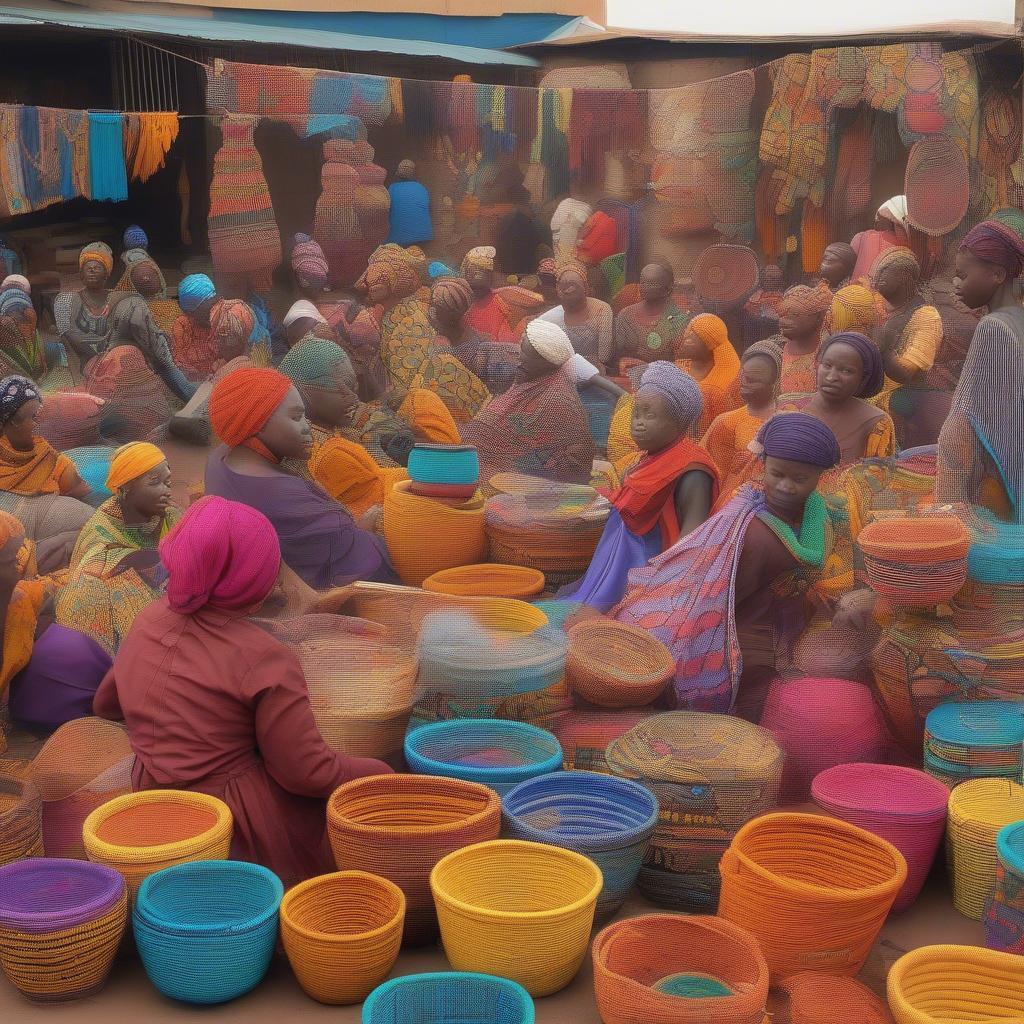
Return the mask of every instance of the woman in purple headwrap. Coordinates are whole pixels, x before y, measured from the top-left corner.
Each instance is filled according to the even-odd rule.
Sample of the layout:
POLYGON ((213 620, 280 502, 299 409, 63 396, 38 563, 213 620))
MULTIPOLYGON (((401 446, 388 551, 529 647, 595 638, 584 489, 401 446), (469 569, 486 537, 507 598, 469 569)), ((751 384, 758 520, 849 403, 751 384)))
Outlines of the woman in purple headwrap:
POLYGON ((971 230, 963 239, 956 257, 955 294, 972 310, 987 306, 990 312, 978 322, 954 397, 952 408, 939 436, 936 500, 961 505, 980 505, 1013 522, 1024 522, 1024 313, 1014 290, 1024 268, 1024 215, 1018 210, 1003 210, 971 230))
POLYGON ((808 576, 817 577, 833 544, 833 530, 824 500, 816 489, 821 474, 839 463, 840 449, 835 437, 823 421, 801 412, 776 415, 762 426, 754 443, 764 464, 762 486, 745 485, 723 509, 648 564, 629 573, 625 597, 610 613, 613 618, 648 630, 668 647, 676 661, 676 673, 668 691, 676 707, 728 713, 731 709, 756 721, 768 682, 788 661, 787 651, 801 631, 807 616, 802 595, 808 576))

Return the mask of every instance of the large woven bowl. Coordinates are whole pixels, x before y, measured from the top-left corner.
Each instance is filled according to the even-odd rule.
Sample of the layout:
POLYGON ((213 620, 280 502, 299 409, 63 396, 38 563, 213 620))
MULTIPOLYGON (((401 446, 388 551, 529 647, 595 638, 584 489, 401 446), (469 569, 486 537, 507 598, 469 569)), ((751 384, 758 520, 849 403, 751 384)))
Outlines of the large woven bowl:
POLYGON ((1001 829, 996 840, 997 856, 996 881, 993 896, 987 905, 985 914, 986 944, 988 948, 1016 954, 1024 953, 1024 822, 1016 822, 1001 829))
POLYGON ((553 994, 568 985, 579 970, 588 948, 597 900, 604 882, 600 871, 590 858, 556 847, 513 840, 500 840, 471 846, 448 855, 435 866, 430 878, 446 955, 454 969, 493 974, 516 981, 535 997, 553 994))
POLYGON ((319 1002, 344 1005, 360 1002, 388 976, 398 956, 404 923, 406 901, 401 889, 388 880, 359 871, 346 871, 319 876, 305 881, 289 890, 282 902, 280 912, 282 941, 291 966, 304 991, 319 1002))
POLYGON ((176 864, 147 877, 140 886, 133 914, 133 931, 142 962, 152 983, 163 995, 191 1004, 217 1004, 239 997, 258 985, 267 971, 277 938, 278 912, 284 889, 276 874, 261 865, 233 861, 213 860, 176 864))
POLYGON ((494 563, 484 563, 458 567, 437 572, 423 581, 423 589, 433 592, 462 596, 495 597, 514 599, 526 599, 541 593, 545 586, 545 578, 543 573, 534 568, 494 563))
POLYGON ((0 866, 27 857, 43 856, 41 804, 39 793, 32 783, 9 775, 0 774, 0 866))
POLYGON ((593 860, 602 871, 604 886, 595 911, 598 917, 609 916, 620 908, 634 884, 658 819, 658 802, 651 792, 639 784, 607 775, 582 771, 560 771, 520 783, 503 797, 504 834, 510 838, 550 844, 581 853, 593 860))
POLYGON ((413 773, 457 778, 486 785, 503 795, 523 781, 561 769, 563 761, 562 750, 556 738, 546 730, 524 723, 495 719, 468 719, 428 724, 411 730, 405 738, 405 758, 413 773))
POLYGON ((800 813, 773 813, 752 820, 739 831, 721 861, 722 886, 719 914, 755 935, 766 958, 774 982, 805 970, 845 976, 858 974, 907 876, 906 861, 895 847, 864 830, 836 819, 800 813))
POLYGON ((924 946, 905 954, 889 969, 887 992, 890 1011, 898 1024, 1016 1024, 1024 1018, 1024 973, 1020 956, 1012 954, 958 945, 924 946))
POLYGON ((496 839, 500 832, 501 806, 497 793, 482 785, 462 780, 422 775, 382 775, 353 780, 338 788, 329 799, 327 809, 327 830, 338 870, 358 870, 386 878, 398 885, 407 898, 403 943, 413 945, 431 942, 437 936, 437 919, 430 891, 429 875, 436 863, 449 853, 475 843, 496 839))
POLYGON ((153 790, 120 796, 102 805, 89 815, 83 826, 83 840, 89 860, 116 868, 125 877, 132 899, 148 875, 175 864, 200 860, 219 860, 228 857, 233 829, 232 813, 223 801, 205 794, 174 790, 153 790))
POLYGON ((754 937, 735 925, 716 917, 651 914, 612 923, 595 936, 592 948, 595 997, 603 1024, 764 1024, 769 983, 768 967, 754 937))
POLYGON ((79 998, 94 993, 104 985, 127 923, 128 895, 123 877, 111 868, 77 860, 30 858, 0 867, 0 964, 11 983, 30 999, 40 1002, 55 1002, 79 998))
POLYGON ((450 1024, 455 1021, 471 1024, 535 1024, 534 1001, 523 987, 507 979, 469 972, 437 972, 396 978, 383 984, 370 995, 363 1007, 361 1024, 450 1024))
POLYGON ((576 624, 569 629, 570 648, 566 666, 567 680, 577 696, 597 706, 614 709, 644 706, 658 697, 675 671, 675 663, 669 650, 646 630, 604 618, 594 618, 576 624))

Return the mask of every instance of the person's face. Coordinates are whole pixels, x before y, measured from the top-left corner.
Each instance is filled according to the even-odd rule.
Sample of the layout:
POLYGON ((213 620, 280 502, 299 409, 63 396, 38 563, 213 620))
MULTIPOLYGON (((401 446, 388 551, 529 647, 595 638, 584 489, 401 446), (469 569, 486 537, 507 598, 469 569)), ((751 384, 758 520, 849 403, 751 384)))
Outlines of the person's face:
POLYGON ((34 435, 36 434, 41 404, 40 400, 32 399, 22 405, 4 427, 3 434, 14 449, 22 451, 28 451, 32 449, 34 435))
POLYGON ((818 390, 825 396, 834 401, 842 401, 855 396, 860 389, 863 381, 864 367, 860 356, 856 349, 842 342, 837 342, 828 346, 820 358, 817 373, 818 390))
POLYGON ((296 273, 296 280, 298 288, 303 291, 313 294, 317 294, 328 290, 327 282, 321 278, 306 277, 304 274, 296 273))
POLYGON ((802 517, 805 503, 816 488, 823 470, 810 464, 767 456, 764 461, 763 489, 769 510, 781 518, 791 521, 802 517))
POLYGON ((556 368, 552 363, 542 357, 524 336, 520 346, 520 355, 519 378, 524 381, 534 380, 554 372, 556 368))
POLYGON ((466 268, 465 278, 469 284, 474 293, 478 297, 484 297, 491 292, 492 271, 480 266, 472 265, 466 268))
POLYGON ((131 482, 125 487, 125 503, 147 520, 163 515, 171 504, 171 472, 165 460, 142 476, 131 482))
POLYGON ((443 335, 460 325, 462 318, 461 314, 456 310, 431 303, 428 308, 428 318, 432 327, 443 335))
POLYGON ((776 383, 776 367, 772 360, 766 356, 756 355, 750 357, 742 363, 739 380, 739 391, 741 399, 746 403, 756 406, 764 405, 770 402, 774 394, 776 383))
POLYGON ((578 277, 574 274, 565 274, 557 280, 556 293, 562 306, 569 309, 577 309, 585 303, 587 296, 586 289, 578 277))
POLYGON ((557 281, 554 274, 546 273, 539 273, 538 278, 541 288, 545 295, 556 294, 557 286, 557 281))
POLYGON ((649 303, 655 303, 663 301, 669 297, 672 287, 671 279, 663 267, 656 264, 651 264, 642 269, 639 284, 639 291, 642 300, 649 303))
POLYGON ((258 437, 278 459, 293 459, 305 461, 308 457, 312 446, 312 438, 310 424, 307 418, 305 405, 298 391, 293 386, 286 395, 258 437))
POLYGON ((890 302, 902 298, 904 290, 904 279, 893 266, 884 266, 876 273, 874 283, 875 290, 885 299, 890 302))
POLYGON ((358 396, 347 383, 341 381, 336 373, 335 388, 324 388, 313 386, 304 386, 303 395, 309 416, 314 422, 333 427, 345 425, 349 422, 352 410, 359 404, 358 396))
POLYGON ((377 305, 384 304, 390 296, 390 288, 386 278, 382 275, 368 273, 366 277, 366 286, 368 302, 372 305, 377 305))
POLYGON ((315 318, 306 316, 298 318, 286 328, 286 334, 289 346, 293 346, 315 328, 318 322, 315 318))
POLYGON ((851 269, 846 262, 834 249, 826 248, 819 267, 819 273, 830 285, 835 286, 848 276, 851 269))
POLYGON ((97 260, 93 259, 87 259, 80 269, 80 276, 83 283, 88 289, 98 289, 103 287, 107 282, 109 275, 104 265, 97 260))
POLYGON ((217 300, 217 296, 213 296, 206 299, 190 314, 191 318, 204 327, 210 327, 211 311, 213 306, 217 300))
POLYGON ((131 279, 136 289, 142 297, 150 298, 158 294, 161 289, 160 278, 156 267, 152 263, 144 262, 135 266, 131 273, 131 279))
POLYGON ((780 335, 788 339, 800 339, 808 337, 820 331, 824 314, 815 312, 802 312, 794 310, 790 307, 784 305, 780 311, 779 326, 780 335))
POLYGON ((696 332, 688 328, 685 332, 679 346, 679 353, 681 358, 702 362, 707 360, 710 356, 710 352, 705 343, 696 332))
POLYGON ((968 252, 958 251, 955 260, 955 275, 953 281, 954 294, 968 309, 977 309, 989 304, 996 292, 1006 281, 1006 270, 1000 266, 980 260, 968 252))
POLYGON ((634 441, 642 451, 657 452, 676 442, 683 432, 678 422, 672 414, 667 400, 661 395, 644 394, 635 396, 631 421, 631 434, 634 441))

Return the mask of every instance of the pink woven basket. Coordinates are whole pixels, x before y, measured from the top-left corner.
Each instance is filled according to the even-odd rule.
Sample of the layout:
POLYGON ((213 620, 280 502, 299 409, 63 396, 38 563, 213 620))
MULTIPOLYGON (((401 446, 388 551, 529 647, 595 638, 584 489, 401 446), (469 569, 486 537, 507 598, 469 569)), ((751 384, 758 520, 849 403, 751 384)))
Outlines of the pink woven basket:
POLYGON ((866 830, 888 841, 902 853, 907 863, 907 879, 893 906, 894 911, 905 910, 915 901, 928 875, 944 833, 949 795, 947 787, 929 775, 916 769, 892 765, 853 763, 835 766, 819 774, 812 783, 812 795, 815 803, 830 814, 866 830))

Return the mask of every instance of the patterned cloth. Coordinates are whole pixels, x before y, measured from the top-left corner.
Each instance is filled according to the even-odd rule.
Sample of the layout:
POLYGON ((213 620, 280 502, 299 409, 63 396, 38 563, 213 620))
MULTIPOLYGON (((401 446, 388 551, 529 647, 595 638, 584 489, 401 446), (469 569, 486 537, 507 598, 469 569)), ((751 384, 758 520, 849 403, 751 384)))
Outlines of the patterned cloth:
POLYGON ((646 304, 641 302, 626 306, 616 317, 614 327, 616 352, 619 357, 636 358, 644 361, 671 358, 693 315, 679 306, 670 298, 662 312, 653 314, 648 312, 646 304))
POLYGON ((751 415, 746 406, 719 415, 711 424, 701 442, 718 468, 722 480, 721 494, 713 511, 718 511, 728 503, 741 486, 753 479, 758 469, 757 458, 749 448, 765 420, 751 415))

